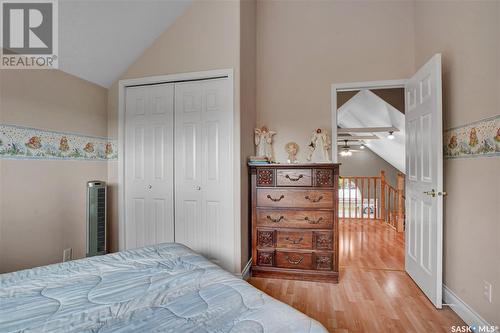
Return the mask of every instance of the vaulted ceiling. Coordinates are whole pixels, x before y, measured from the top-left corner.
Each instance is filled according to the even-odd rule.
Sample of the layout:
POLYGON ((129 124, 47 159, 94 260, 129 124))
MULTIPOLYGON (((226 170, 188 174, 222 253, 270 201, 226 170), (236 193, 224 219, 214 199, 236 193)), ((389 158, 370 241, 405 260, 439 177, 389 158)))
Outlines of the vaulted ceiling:
POLYGON ((61 70, 81 78, 108 88, 154 41, 158 37, 177 19, 190 4, 191 0, 175 1, 171 0, 59 0, 59 66, 61 70))
MULTIPOLYGON (((391 140, 387 138, 388 132, 379 132, 367 133, 377 136, 378 139, 366 141, 366 146, 401 172, 405 173, 405 118, 404 114, 375 94, 368 90, 361 90, 338 109, 338 126, 342 128, 392 127, 396 128, 400 131, 394 132, 395 139, 391 140)), ((366 135, 366 133, 352 133, 353 136, 366 135)))

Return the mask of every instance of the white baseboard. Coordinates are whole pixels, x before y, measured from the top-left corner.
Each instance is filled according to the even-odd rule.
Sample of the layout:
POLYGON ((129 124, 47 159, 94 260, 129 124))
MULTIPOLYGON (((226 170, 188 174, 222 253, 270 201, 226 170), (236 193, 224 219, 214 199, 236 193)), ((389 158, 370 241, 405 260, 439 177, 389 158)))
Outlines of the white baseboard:
POLYGON ((252 262, 252 258, 251 257, 245 266, 241 273, 234 274, 237 276, 237 277, 245 280, 249 280, 248 279, 250 275, 250 270, 252 262))
POLYGON ((443 299, 444 303, 450 307, 474 332, 479 332, 479 326, 484 327, 481 331, 482 332, 498 333, 498 327, 494 327, 494 325, 491 325, 469 306, 462 300, 452 291, 445 285, 443 283, 443 299), (488 328, 488 330, 484 330, 484 328, 488 328))

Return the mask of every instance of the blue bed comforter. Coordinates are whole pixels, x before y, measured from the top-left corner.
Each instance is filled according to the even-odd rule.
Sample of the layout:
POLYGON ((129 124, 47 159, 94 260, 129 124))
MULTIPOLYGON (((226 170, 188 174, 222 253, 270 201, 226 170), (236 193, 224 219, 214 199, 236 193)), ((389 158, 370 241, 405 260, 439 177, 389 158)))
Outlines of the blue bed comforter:
POLYGON ((242 280, 235 277, 184 246, 172 243, 160 245, 52 265, 0 275, 0 332, 207 332, 327 332, 320 324, 303 314, 263 293, 242 280))

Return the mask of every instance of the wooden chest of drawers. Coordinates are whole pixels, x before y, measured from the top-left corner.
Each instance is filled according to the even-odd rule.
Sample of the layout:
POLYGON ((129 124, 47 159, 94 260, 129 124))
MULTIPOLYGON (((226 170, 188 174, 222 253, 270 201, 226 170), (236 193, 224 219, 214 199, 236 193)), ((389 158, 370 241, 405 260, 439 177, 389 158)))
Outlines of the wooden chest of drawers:
POLYGON ((292 165, 271 164, 269 165, 250 165, 252 195, 251 200, 252 228, 252 276, 279 277, 291 279, 319 281, 337 283, 338 279, 338 184, 339 164, 301 164, 292 165))

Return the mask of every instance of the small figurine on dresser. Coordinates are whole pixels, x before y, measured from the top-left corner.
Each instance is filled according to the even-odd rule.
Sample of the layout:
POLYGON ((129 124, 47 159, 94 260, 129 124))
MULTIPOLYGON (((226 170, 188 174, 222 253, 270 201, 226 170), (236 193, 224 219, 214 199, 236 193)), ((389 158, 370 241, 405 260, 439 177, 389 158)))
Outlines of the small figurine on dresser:
POLYGON ((296 156, 298 152, 299 148, 298 144, 294 142, 290 142, 285 145, 285 151, 287 152, 288 156, 287 163, 298 163, 297 157, 296 156))
POLYGON ((329 151, 331 147, 331 140, 329 136, 326 131, 318 128, 315 132, 313 132, 309 146, 310 151, 307 160, 311 162, 315 162, 320 163, 330 162, 330 155, 329 151))
POLYGON ((269 162, 274 162, 274 156, 272 144, 273 136, 277 133, 274 131, 270 131, 265 125, 261 128, 256 128, 254 133, 255 133, 256 156, 263 156, 267 158, 269 162))

